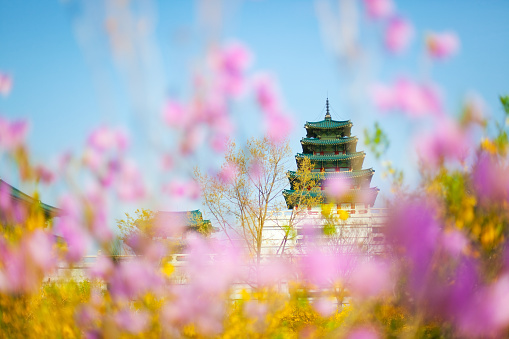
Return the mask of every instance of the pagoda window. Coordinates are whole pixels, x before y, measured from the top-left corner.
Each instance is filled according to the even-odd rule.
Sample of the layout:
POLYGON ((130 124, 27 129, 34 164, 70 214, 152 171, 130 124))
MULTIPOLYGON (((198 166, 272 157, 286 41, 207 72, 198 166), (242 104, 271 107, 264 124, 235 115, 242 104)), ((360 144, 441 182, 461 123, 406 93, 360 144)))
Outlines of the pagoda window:
POLYGON ((348 167, 340 167, 339 170, 341 172, 345 172, 350 170, 350 168, 348 167))

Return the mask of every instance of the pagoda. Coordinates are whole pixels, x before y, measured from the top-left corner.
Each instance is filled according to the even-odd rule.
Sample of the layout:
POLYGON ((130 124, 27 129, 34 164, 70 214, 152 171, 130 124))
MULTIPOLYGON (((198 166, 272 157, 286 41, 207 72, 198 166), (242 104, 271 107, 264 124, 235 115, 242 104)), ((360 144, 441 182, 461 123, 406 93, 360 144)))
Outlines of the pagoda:
MULTIPOLYGON (((324 203, 336 203, 338 208, 354 211, 359 208, 364 211, 373 206, 379 191, 376 187, 370 188, 371 179, 375 171, 371 168, 367 169, 362 169, 365 153, 356 151, 358 138, 351 135, 352 122, 350 120, 342 121, 332 120, 329 110, 329 102, 327 97, 326 104, 326 114, 324 120, 315 122, 306 122, 304 126, 307 133, 305 138, 301 138, 302 152, 296 155, 297 168, 301 170, 301 162, 302 158, 308 158, 313 166, 312 173, 318 187, 308 187, 309 194, 322 196, 324 203), (331 201, 323 192, 323 188, 327 185, 326 181, 335 178, 342 178, 347 179, 350 185, 350 190, 337 201, 331 201)), ((293 199, 288 199, 292 194, 296 194, 295 182, 298 177, 298 172, 291 171, 287 173, 292 189, 282 191, 289 209, 296 207, 292 205, 293 199)))

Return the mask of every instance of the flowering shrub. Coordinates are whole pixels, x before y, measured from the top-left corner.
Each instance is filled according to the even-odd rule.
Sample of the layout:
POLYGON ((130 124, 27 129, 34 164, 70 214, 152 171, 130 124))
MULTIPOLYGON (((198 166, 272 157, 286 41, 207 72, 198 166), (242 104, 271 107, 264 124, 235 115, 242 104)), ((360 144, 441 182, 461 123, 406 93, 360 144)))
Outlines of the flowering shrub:
MULTIPOLYGON (((388 168, 397 183, 384 228, 384 250, 378 255, 369 254, 345 226, 350 214, 344 210, 331 217, 332 205, 323 205, 324 228, 302 227, 303 237, 298 253, 262 258, 260 247, 263 224, 250 237, 258 239, 256 258, 232 238, 225 241, 188 234, 184 248, 156 240, 154 228, 173 239, 182 239, 186 228, 176 220, 159 225, 149 210, 142 210, 137 217, 119 222, 124 241, 137 255, 126 257, 116 254, 114 233, 108 226, 111 200, 138 204, 152 195, 197 200, 203 188, 193 179, 172 178, 151 191, 140 165, 131 155, 129 131, 103 125, 91 132, 81 155, 63 155, 57 171, 33 161, 27 143, 29 122, 0 117, 0 158, 14 167, 22 181, 49 184, 59 183, 65 187, 57 210, 15 192, 13 188, 0 180, 0 332, 7 338, 45 337, 128 338, 279 337, 283 338, 316 337, 376 338, 383 337, 500 337, 509 335, 509 291, 508 212, 509 192, 506 126, 497 125, 497 135, 477 141, 471 132, 489 125, 476 102, 467 102, 460 120, 452 119, 444 110, 443 99, 434 84, 400 76, 390 85, 373 85, 372 102, 381 113, 400 112, 408 119, 430 117, 434 130, 417 138, 415 147, 422 161, 420 186, 413 190, 403 188, 401 175, 392 167, 388 168), (84 267, 84 257, 94 245, 102 251, 90 267, 84 267), (72 278, 77 270, 85 272, 78 282, 72 278), (139 232, 130 232, 135 221, 139 232)), ((266 73, 249 74, 252 52, 238 42, 211 48, 207 56, 206 73, 197 75, 190 102, 169 98, 163 107, 160 122, 176 134, 176 149, 164 150, 160 160, 163 172, 171 170, 180 161, 191 161, 202 145, 217 155, 227 150, 227 140, 234 126, 229 103, 245 94, 254 97, 259 107, 267 138, 258 146, 281 145, 294 123, 284 106, 274 78, 266 73)), ((415 36, 412 23, 400 15, 391 0, 367 0, 363 2, 368 18, 384 23, 383 43, 389 53, 403 53, 415 36)), ((267 178, 262 161, 246 162, 240 167, 231 158, 217 174, 218 182, 249 192, 249 180, 237 186, 239 178, 267 178)), ((427 55, 434 61, 453 57, 461 44, 454 33, 428 33, 425 44, 427 55)), ((377 123, 374 133, 364 133, 377 158, 382 157, 390 141, 377 123)), ((337 179, 323 188, 329 198, 340 200, 350 184, 337 179)), ((0 72, 0 94, 7 97, 14 86, 11 76, 0 72)), ((502 97, 505 118, 509 117, 509 98, 502 97)), ((275 161, 262 151, 257 160, 275 161)), ((240 160, 242 151, 233 155, 240 160)))

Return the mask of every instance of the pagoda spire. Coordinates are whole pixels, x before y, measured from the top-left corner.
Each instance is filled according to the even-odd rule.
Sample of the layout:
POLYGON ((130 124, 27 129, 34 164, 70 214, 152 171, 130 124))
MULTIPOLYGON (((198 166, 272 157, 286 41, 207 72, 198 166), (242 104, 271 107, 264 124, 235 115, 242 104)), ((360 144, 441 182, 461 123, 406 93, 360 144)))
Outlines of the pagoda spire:
POLYGON ((331 120, 331 116, 329 110, 329 101, 327 96, 326 103, 326 111, 325 120, 331 120))

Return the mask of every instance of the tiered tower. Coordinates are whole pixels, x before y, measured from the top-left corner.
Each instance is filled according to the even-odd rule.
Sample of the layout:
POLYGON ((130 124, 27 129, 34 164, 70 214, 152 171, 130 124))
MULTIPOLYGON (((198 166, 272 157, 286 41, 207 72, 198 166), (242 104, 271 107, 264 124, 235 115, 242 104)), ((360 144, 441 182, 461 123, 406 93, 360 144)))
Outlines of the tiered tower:
MULTIPOLYGON (((365 153, 356 151, 357 137, 351 135, 351 129, 353 125, 351 121, 338 121, 332 120, 329 110, 329 102, 327 97, 325 119, 317 122, 306 122, 305 127, 307 133, 306 137, 301 139, 302 152, 296 155, 297 166, 300 170, 301 158, 309 158, 314 167, 312 171, 317 182, 321 183, 321 190, 309 188, 311 194, 322 194, 324 203, 329 202, 322 190, 326 185, 327 180, 333 178, 347 178, 351 184, 350 191, 342 197, 341 201, 337 202, 338 208, 352 210, 356 208, 367 209, 368 206, 373 206, 379 191, 377 187, 369 188, 374 171, 372 168, 362 169, 365 153)), ((289 209, 293 209, 291 195, 296 193, 294 185, 298 172, 289 171, 288 173, 291 189, 282 191, 289 209)))

